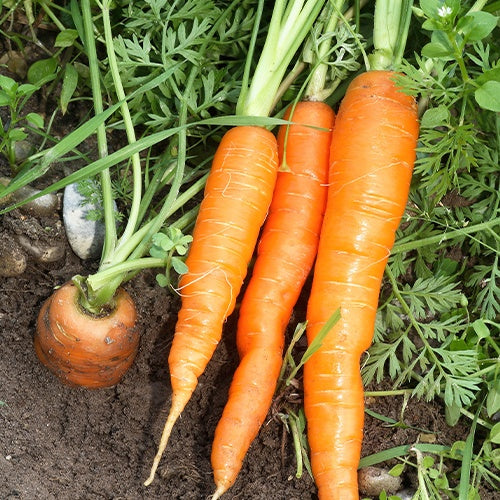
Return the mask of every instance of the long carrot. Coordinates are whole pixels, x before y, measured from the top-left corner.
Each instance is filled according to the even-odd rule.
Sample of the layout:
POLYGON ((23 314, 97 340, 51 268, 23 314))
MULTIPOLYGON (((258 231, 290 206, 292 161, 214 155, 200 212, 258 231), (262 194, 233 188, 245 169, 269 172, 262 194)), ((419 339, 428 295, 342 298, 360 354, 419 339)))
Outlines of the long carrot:
MULTIPOLYGON (((196 387, 198 379, 210 360, 221 337, 224 321, 232 312, 246 274, 248 264, 255 248, 259 232, 269 208, 276 179, 278 166, 277 140, 272 133, 260 127, 240 126, 229 130, 222 139, 214 158, 193 235, 193 240, 186 262, 189 271, 182 277, 179 289, 182 301, 169 358, 172 398, 170 410, 146 485, 152 482, 173 427, 196 387)), ((307 0, 303 5, 291 10, 287 0, 276 0, 268 35, 251 83, 247 87, 252 49, 245 70, 245 76, 236 110, 240 116, 268 116, 272 109, 275 96, 287 67, 319 12, 325 0, 307 0)), ((259 9, 262 14, 265 1, 259 0, 259 9)), ((256 22, 253 43, 258 32, 258 22, 256 22)))
POLYGON ((330 106, 321 102, 304 101, 297 104, 290 117, 290 108, 284 118, 293 120, 294 124, 281 127, 278 134, 279 158, 286 158, 286 168, 279 171, 270 211, 264 227, 252 276, 241 304, 236 338, 241 361, 236 371, 230 388, 228 400, 215 432, 211 457, 217 491, 212 498, 216 499, 231 487, 240 471, 245 454, 258 432, 270 407, 281 366, 285 330, 298 297, 315 259, 325 204, 331 131, 334 121, 334 113, 330 106))
POLYGON ((349 86, 339 109, 332 138, 328 197, 307 313, 307 336, 310 344, 333 312, 340 307, 341 319, 328 334, 321 347, 306 363, 304 369, 304 402, 311 453, 311 466, 321 499, 358 499, 357 473, 363 434, 364 401, 359 363, 361 355, 371 344, 382 277, 407 200, 412 174, 418 130, 417 108, 414 99, 400 91, 394 83, 395 73, 391 71, 373 70, 359 75, 349 86))

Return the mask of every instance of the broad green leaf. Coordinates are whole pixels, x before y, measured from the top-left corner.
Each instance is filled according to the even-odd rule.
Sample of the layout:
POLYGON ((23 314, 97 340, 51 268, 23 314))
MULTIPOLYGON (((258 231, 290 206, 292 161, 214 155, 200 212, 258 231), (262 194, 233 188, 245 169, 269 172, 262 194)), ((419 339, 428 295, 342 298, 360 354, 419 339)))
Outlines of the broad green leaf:
POLYGON ((487 413, 491 418, 495 414, 500 411, 500 378, 494 381, 492 386, 489 390, 486 402, 487 413))
POLYGON ((440 105, 437 107, 426 110, 421 120, 421 126, 424 128, 432 128, 444 125, 448 123, 450 118, 450 113, 448 108, 444 105, 440 105))
POLYGON ((443 2, 442 0, 421 0, 419 3, 421 9, 428 18, 433 19, 439 17, 438 13, 438 9, 442 6, 443 2))
POLYGON ((390 475, 395 477, 399 477, 403 473, 405 468, 405 464, 400 463, 400 464, 395 465, 389 472, 390 475))
POLYGON ((479 339, 482 339, 490 337, 490 332, 487 326, 484 322, 483 320, 479 319, 474 321, 471 325, 477 335, 479 339))
POLYGON ((53 58, 46 58, 48 59, 39 60, 32 64, 28 70, 27 77, 28 81, 32 84, 41 86, 56 77, 56 69, 58 65, 57 59, 53 58))
POLYGON ((157 274, 156 276, 156 280, 159 285, 159 286, 164 287, 168 286, 169 282, 167 278, 164 274, 157 274))
POLYGON ((481 40, 490 34, 497 25, 498 17, 495 16, 487 12, 481 11, 475 11, 460 19, 457 25, 458 31, 463 34, 466 41, 477 41, 481 40))
POLYGON ((77 86, 79 76, 77 71, 72 64, 67 64, 65 67, 60 98, 60 102, 61 110, 63 115, 66 113, 68 104, 72 97, 77 86))
POLYGON ((44 120, 42 116, 40 114, 36 113, 30 113, 26 115, 26 120, 37 128, 43 128, 44 124, 44 120))
POLYGON ((422 49, 422 55, 429 58, 451 58, 453 54, 453 50, 449 47, 441 43, 442 42, 431 42, 425 45, 422 49))
POLYGON ((461 415, 461 409, 460 405, 459 405, 454 402, 450 405, 446 405, 445 408, 445 413, 446 423, 450 426, 452 427, 456 425, 461 415))
POLYGON ((57 47, 68 47, 72 46, 74 42, 78 37, 78 32, 73 29, 65 29, 58 34, 55 41, 54 46, 57 47))
POLYGON ((4 75, 0 75, 0 88, 2 89, 10 95, 14 95, 16 91, 18 85, 16 81, 11 78, 4 75))
POLYGON ((496 444, 500 444, 500 422, 497 422, 493 427, 490 432, 490 441, 496 444))
POLYGON ((177 273, 181 275, 184 274, 188 271, 188 268, 184 261, 177 257, 173 257, 171 263, 173 268, 177 273))
POLYGON ((27 133, 22 130, 23 129, 18 128, 14 128, 9 130, 8 136, 11 141, 19 141, 23 140, 27 138, 27 133))
POLYGON ((500 82, 500 66, 499 66, 486 71, 485 71, 475 79, 475 81, 478 85, 482 85, 488 81, 495 81, 500 82))
POLYGON ((12 99, 4 90, 0 90, 0 106, 6 106, 10 105, 13 101, 13 97, 12 99))
POLYGON ((31 96, 34 92, 38 91, 40 87, 36 85, 30 84, 21 84, 17 90, 17 94, 21 96, 31 96))
POLYGON ((492 80, 485 83, 475 91, 475 98, 477 103, 484 109, 496 112, 500 112, 500 82, 492 80))

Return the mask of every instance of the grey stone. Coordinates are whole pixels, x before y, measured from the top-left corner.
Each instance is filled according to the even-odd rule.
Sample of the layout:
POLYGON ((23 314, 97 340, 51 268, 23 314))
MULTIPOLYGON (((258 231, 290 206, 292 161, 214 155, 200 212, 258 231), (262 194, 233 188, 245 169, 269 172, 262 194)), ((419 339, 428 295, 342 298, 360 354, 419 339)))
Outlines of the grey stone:
POLYGON ((63 220, 68 241, 74 253, 82 259, 95 259, 100 257, 104 243, 105 231, 104 223, 101 221, 90 220, 88 217, 89 211, 101 208, 98 206, 86 203, 85 199, 78 190, 78 184, 74 183, 67 186, 64 191, 63 200, 63 220))
POLYGON ((358 470, 358 479, 360 491, 367 496, 378 497, 382 491, 384 491, 389 494, 393 494, 401 488, 402 481, 400 477, 390 475, 388 470, 377 467, 366 467, 358 470))

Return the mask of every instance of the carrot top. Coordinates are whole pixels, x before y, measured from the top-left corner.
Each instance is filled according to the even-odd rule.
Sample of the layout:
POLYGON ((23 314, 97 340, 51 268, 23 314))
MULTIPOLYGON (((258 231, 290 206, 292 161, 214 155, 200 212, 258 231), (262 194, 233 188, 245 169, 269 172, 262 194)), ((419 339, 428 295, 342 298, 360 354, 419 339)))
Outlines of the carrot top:
POLYGON ((369 69, 374 70, 386 70, 395 69, 401 62, 406 44, 412 11, 413 0, 377 0, 375 6, 373 41, 374 49, 372 53, 368 58, 369 69))
MULTIPOLYGON (((324 4, 326 0, 276 0, 263 49, 251 81, 249 77, 253 46, 249 52, 240 94, 236 108, 236 114, 247 116, 268 116, 272 109, 276 94, 289 65, 299 47, 305 39, 324 4)), ((260 0, 258 8, 263 9, 264 1, 260 0)))

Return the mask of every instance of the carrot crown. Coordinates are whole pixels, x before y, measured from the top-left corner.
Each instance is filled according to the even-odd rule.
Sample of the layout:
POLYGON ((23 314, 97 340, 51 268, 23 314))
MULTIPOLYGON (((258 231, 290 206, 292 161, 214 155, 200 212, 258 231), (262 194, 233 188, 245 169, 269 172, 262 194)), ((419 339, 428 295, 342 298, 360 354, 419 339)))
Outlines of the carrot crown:
MULTIPOLYGON (((249 69, 253 50, 250 50, 241 91, 236 108, 236 114, 247 116, 268 116, 271 112, 274 100, 284 75, 297 50, 307 35, 324 4, 326 0, 276 0, 263 49, 254 72, 252 80, 249 85, 249 69)), ((259 1, 259 7, 262 8, 264 1, 259 1)))
POLYGON ((374 49, 368 60, 370 67, 369 69, 376 70, 380 70, 393 69, 401 63, 406 44, 411 16, 412 10, 413 0, 377 0, 375 6, 373 41, 374 49))

